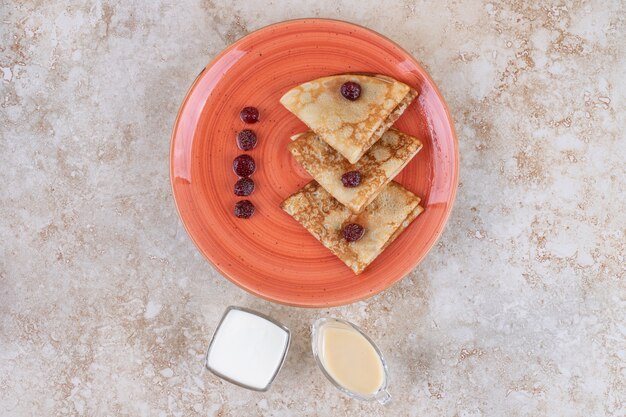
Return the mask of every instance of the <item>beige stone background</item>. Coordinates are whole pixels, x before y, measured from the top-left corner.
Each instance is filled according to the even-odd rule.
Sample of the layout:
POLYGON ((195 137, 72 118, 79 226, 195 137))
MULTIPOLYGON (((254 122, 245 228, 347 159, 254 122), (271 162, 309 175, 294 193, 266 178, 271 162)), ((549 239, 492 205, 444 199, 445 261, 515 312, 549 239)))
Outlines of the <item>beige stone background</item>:
POLYGON ((624 282, 626 119, 626 7, 622 1, 527 2, 451 1, 445 2, 305 1, 22 1, 0 0, 0 416, 362 416, 626 416, 626 286, 624 282), (461 153, 461 180, 457 202, 446 231, 425 261, 405 280, 370 300, 330 310, 306 310, 275 305, 249 296, 224 279, 199 255, 180 223, 171 197, 168 174, 169 139, 176 111, 190 83, 211 58, 237 38, 265 25, 292 17, 336 17, 363 24, 397 41, 421 61, 439 85, 455 119, 461 153), (294 342, 285 366, 269 393, 254 393, 223 383, 202 368, 207 341, 225 307, 232 304, 251 307, 275 316, 294 330, 294 342), (321 315, 343 316, 363 326, 386 353, 391 369, 393 402, 386 407, 352 401, 339 394, 321 375, 309 353, 309 324, 321 315))

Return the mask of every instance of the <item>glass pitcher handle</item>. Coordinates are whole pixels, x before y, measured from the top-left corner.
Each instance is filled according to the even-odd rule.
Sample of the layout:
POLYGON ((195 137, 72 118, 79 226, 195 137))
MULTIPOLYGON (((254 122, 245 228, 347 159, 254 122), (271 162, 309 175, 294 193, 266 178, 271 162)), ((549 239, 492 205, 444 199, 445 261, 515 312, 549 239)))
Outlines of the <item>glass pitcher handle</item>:
POLYGON ((378 402, 383 405, 387 403, 391 400, 391 396, 387 390, 383 390, 376 394, 375 397, 378 402))

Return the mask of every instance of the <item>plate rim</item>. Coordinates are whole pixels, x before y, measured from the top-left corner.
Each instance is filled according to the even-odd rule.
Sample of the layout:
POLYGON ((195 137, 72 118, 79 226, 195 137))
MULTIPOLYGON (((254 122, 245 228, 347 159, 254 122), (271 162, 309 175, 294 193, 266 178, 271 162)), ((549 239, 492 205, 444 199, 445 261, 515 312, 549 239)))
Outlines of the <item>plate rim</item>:
POLYGON ((368 299, 390 288, 408 276, 424 259, 430 252, 439 240, 446 227, 455 204, 459 183, 460 160, 458 139, 452 116, 449 107, 438 86, 420 62, 410 53, 396 42, 384 35, 374 30, 359 24, 339 19, 325 18, 296 18, 273 23, 259 28, 238 39, 222 50, 207 63, 194 79, 181 102, 173 125, 170 140, 169 170, 171 193, 178 217, 184 228, 186 233, 198 251, 211 266, 230 282, 248 293, 267 301, 287 306, 305 308, 321 308, 342 306, 351 304, 368 299), (329 22, 358 28, 383 39, 392 44, 413 61, 422 70, 425 77, 432 87, 443 106, 453 142, 454 152, 454 173, 448 207, 441 221, 441 226, 436 230, 432 243, 416 262, 412 269, 392 282, 388 285, 376 290, 371 290, 366 294, 356 298, 348 297, 330 302, 324 302, 316 303, 312 301, 303 302, 290 301, 270 297, 240 283, 220 267, 205 253, 191 233, 188 226, 183 217, 179 203, 176 197, 174 169, 174 152, 176 136, 183 112, 193 91, 204 73, 214 65, 223 57, 238 46, 248 38, 261 32, 294 23, 306 24, 308 22, 319 23, 329 22))

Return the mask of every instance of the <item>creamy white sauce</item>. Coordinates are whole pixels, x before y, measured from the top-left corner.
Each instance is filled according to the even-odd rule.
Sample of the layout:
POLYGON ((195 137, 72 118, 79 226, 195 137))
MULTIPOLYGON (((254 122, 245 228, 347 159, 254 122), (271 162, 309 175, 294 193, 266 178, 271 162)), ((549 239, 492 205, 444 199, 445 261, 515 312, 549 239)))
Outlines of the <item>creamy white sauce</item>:
POLYGON ((214 336, 207 359, 207 366, 214 371, 241 384, 257 389, 263 389, 269 385, 281 364, 284 355, 288 345, 289 335, 284 329, 262 317, 240 310, 234 309, 229 311, 214 336))
POLYGON ((340 385, 352 392, 363 395, 375 394, 384 384, 385 373, 382 361, 376 350, 372 345, 363 335, 347 324, 337 322, 323 325, 320 329, 321 343, 321 357, 322 363, 328 374, 340 385))

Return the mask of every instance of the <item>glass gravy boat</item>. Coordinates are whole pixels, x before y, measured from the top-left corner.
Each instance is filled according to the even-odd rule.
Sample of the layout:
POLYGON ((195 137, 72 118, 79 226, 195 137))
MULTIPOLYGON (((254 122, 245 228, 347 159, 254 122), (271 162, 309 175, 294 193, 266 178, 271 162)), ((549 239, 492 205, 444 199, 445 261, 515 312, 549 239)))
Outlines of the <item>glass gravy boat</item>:
POLYGON ((381 404, 385 404, 390 401, 391 396, 388 391, 389 375, 387 365, 381 352, 372 340, 359 328, 355 325, 347 321, 334 318, 319 318, 312 326, 312 348, 313 354, 318 365, 323 374, 341 391, 352 398, 365 401, 377 401, 381 404), (366 394, 354 391, 348 388, 343 384, 335 379, 332 374, 333 372, 328 370, 326 361, 324 357, 325 352, 324 345, 324 332, 330 327, 340 328, 345 330, 354 331, 363 337, 372 347, 379 359, 382 367, 382 380, 379 386, 374 392, 366 394))

